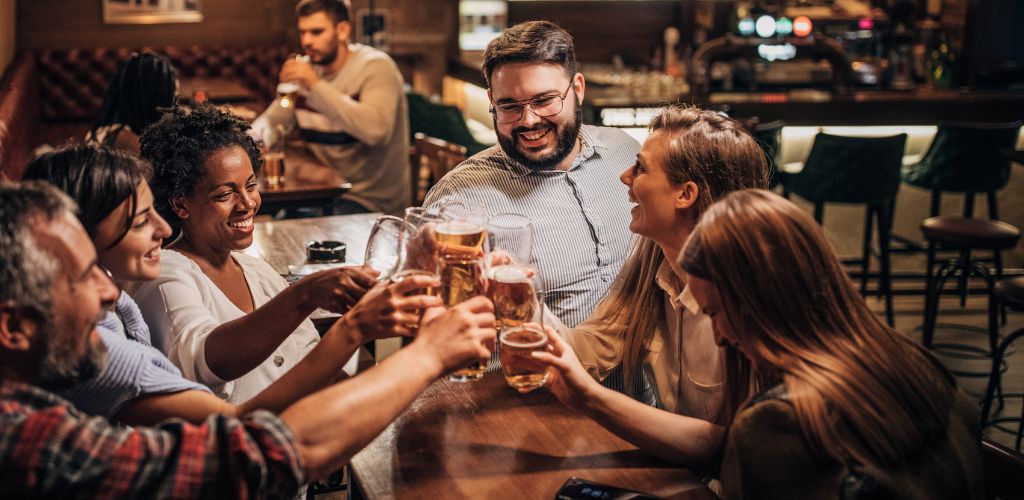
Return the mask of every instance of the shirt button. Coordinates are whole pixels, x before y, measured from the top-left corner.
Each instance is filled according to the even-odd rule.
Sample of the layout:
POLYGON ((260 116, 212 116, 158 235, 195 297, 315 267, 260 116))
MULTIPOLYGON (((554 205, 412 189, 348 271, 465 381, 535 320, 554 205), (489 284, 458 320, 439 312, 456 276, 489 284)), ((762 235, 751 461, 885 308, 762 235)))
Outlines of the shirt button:
POLYGON ((284 360, 283 356, 277 355, 276 354, 273 358, 273 362, 275 366, 279 367, 283 365, 284 361, 284 360))
POLYGON ((601 276, 602 281, 607 282, 611 280, 611 275, 606 273, 602 273, 601 276))

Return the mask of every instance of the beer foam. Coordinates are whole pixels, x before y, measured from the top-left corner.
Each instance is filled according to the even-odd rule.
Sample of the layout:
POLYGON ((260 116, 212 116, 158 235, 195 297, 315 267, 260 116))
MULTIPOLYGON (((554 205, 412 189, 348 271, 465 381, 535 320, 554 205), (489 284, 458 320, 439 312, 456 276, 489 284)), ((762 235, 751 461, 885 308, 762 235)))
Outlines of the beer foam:
POLYGON ((514 348, 523 349, 535 349, 543 346, 547 344, 547 336, 542 332, 531 328, 517 327, 516 328, 504 331, 500 334, 500 342, 504 345, 514 348), (522 342, 510 341, 508 338, 509 335, 521 332, 528 332, 539 336, 538 340, 530 342, 522 342))
POLYGON ((476 223, 465 221, 450 221, 448 222, 440 223, 435 227, 436 232, 448 235, 467 235, 481 232, 485 228, 481 225, 476 223))
POLYGON ((526 265, 503 265, 495 268, 493 272, 493 279, 505 283, 530 283, 532 280, 530 275, 531 271, 526 265))
POLYGON ((280 94, 286 94, 298 92, 300 87, 297 83, 291 82, 282 82, 277 85, 276 92, 280 94))

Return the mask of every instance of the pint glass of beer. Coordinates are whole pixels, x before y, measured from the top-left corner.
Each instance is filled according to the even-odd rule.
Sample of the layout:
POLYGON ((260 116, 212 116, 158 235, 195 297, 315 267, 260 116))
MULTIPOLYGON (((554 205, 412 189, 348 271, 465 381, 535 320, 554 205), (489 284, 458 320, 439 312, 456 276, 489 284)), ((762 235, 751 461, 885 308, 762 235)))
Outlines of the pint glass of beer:
POLYGON ((496 275, 496 282, 491 281, 499 298, 495 300, 496 308, 499 312, 499 349, 502 371, 507 383, 513 388, 522 393, 526 393, 544 385, 547 378, 547 366, 532 358, 531 353, 546 351, 548 347, 548 340, 543 327, 542 292, 534 292, 528 282, 516 281, 511 288, 504 283, 504 277, 501 270, 496 275), (498 300, 503 303, 499 309, 498 300))
MULTIPOLYGON (((433 226, 433 230, 440 255, 439 275, 441 279, 441 296, 446 306, 452 306, 476 296, 486 294, 486 279, 483 260, 484 254, 484 244, 487 234, 487 219, 483 206, 467 202, 457 201, 445 204, 441 211, 442 221, 433 226)), ((482 379, 486 367, 481 363, 477 362, 464 369, 454 372, 449 379, 455 381, 472 381, 482 379)))
MULTIPOLYGON (((405 269, 396 272, 390 276, 391 283, 399 283, 409 278, 417 276, 423 276, 437 278, 436 274, 429 271, 417 269, 405 269)), ((408 292, 406 296, 419 295, 431 295, 436 296, 440 293, 440 289, 436 287, 426 287, 408 292)), ((418 330, 419 324, 422 317, 423 310, 419 308, 416 312, 416 319, 402 325, 415 334, 418 330)))
POLYGON ((261 173, 264 179, 264 185, 267 190, 278 190, 283 188, 285 184, 285 154, 286 132, 283 125, 278 125, 273 132, 266 135, 264 142, 266 147, 266 151, 263 156, 264 164, 261 173))

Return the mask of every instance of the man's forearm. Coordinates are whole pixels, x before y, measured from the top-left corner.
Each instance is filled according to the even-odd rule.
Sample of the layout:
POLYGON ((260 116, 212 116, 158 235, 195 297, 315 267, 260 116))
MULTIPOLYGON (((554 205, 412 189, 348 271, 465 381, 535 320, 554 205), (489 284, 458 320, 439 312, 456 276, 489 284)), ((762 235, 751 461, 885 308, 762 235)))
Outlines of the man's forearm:
POLYGON ((307 397, 287 409, 281 416, 295 434, 302 452, 308 476, 312 478, 320 477, 342 465, 377 436, 390 422, 394 420, 423 389, 442 374, 443 368, 434 356, 424 352, 414 344, 396 353, 380 364, 357 377, 337 384, 307 397))

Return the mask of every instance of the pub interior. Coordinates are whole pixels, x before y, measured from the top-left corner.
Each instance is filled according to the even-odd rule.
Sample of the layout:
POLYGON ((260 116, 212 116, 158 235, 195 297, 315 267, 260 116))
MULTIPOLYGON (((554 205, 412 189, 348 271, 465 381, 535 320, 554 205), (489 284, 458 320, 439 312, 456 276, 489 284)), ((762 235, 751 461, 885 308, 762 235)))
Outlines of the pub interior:
POLYGON ((1019 243, 1024 213, 1024 3, 1016 0, 0 0, 0 497, 423 498, 1024 498, 1024 247, 1019 243))

